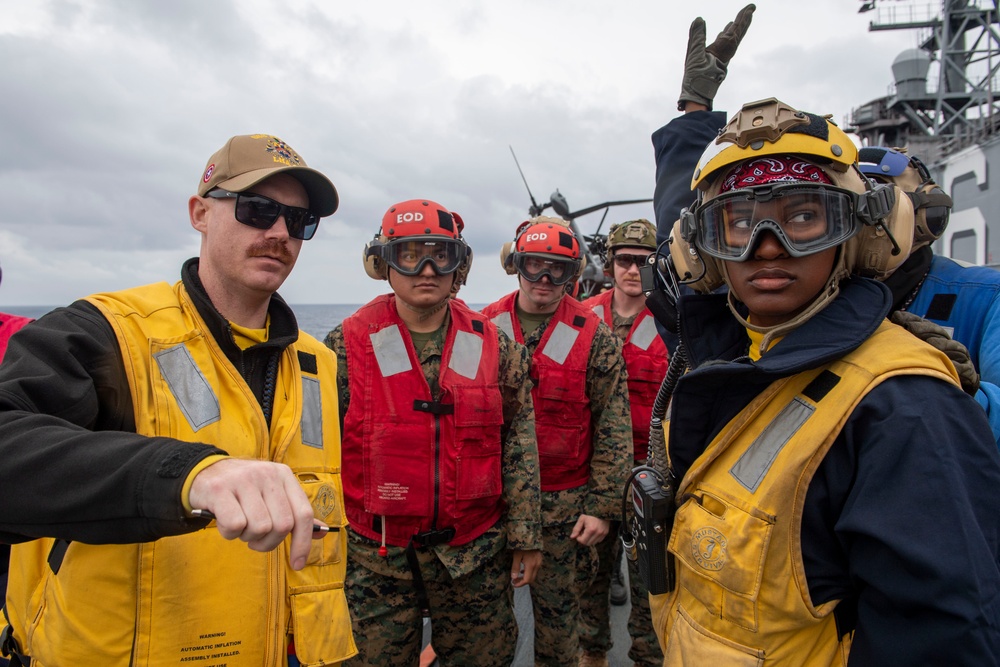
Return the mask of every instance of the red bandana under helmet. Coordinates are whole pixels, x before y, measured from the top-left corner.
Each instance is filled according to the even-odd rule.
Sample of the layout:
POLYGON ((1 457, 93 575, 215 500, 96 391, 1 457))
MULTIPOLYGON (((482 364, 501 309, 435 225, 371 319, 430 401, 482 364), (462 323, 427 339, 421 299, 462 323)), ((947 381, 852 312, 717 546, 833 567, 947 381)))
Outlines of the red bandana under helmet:
POLYGON ((832 184, 831 180, 820 168, 809 162, 793 156, 783 156, 779 157, 762 157, 740 163, 730 171, 723 181, 721 188, 722 193, 737 189, 749 188, 776 182, 794 182, 801 181, 826 184, 832 184))

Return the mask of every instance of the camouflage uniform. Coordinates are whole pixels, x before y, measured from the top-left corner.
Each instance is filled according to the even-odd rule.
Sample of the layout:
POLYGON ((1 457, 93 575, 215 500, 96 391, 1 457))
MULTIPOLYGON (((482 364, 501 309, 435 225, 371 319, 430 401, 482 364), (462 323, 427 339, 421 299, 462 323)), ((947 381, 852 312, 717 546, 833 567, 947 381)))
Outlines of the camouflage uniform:
MULTIPOLYGON (((540 550, 542 543, 539 516, 539 479, 529 372, 530 358, 526 349, 499 331, 499 384, 503 400, 502 455, 503 497, 508 509, 504 517, 479 537, 460 546, 415 547, 431 609, 434 647, 443 665, 509 665, 513 659, 518 635, 510 581, 512 550, 540 550)), ((422 621, 404 548, 389 545, 387 557, 378 556, 379 544, 349 530, 348 572, 345 586, 359 652, 351 665, 417 665, 422 637, 422 621)), ((346 349, 341 325, 327 335, 325 342, 337 355, 341 423, 350 403, 346 349)), ((417 355, 432 391, 436 396, 446 323, 417 355)))
MULTIPOLYGON (((620 503, 613 530, 613 539, 607 539, 598 546, 598 566, 596 575, 581 599, 581 610, 578 632, 582 649, 587 652, 607 655, 612 647, 610 628, 609 599, 612 567, 618 566, 622 547, 617 535, 620 521, 620 503)), ((647 589, 638 572, 636 563, 627 560, 631 607, 628 623, 628 631, 632 641, 628 655, 635 665, 641 667, 657 667, 663 663, 663 655, 653 629, 647 589)), ((612 319, 615 334, 623 341, 627 339, 637 316, 623 317, 612 311, 612 319)), ((646 461, 635 461, 636 466, 645 465, 646 461)))
MULTIPOLYGON (((555 492, 542 492, 542 516, 544 543, 544 565, 531 589, 535 626, 535 665, 576 665, 580 648, 577 633, 568 629, 577 627, 580 607, 579 600, 597 572, 597 556, 595 547, 585 547, 568 537, 581 514, 612 521, 620 516, 621 490, 631 469, 632 455, 631 419, 627 390, 627 380, 621 342, 602 321, 598 326, 591 344, 586 382, 592 418, 594 452, 591 461, 591 476, 587 485, 555 492)), ((533 353, 549 325, 551 319, 525 337, 525 346, 533 353)), ((615 536, 609 533, 605 540, 614 540, 615 536)))

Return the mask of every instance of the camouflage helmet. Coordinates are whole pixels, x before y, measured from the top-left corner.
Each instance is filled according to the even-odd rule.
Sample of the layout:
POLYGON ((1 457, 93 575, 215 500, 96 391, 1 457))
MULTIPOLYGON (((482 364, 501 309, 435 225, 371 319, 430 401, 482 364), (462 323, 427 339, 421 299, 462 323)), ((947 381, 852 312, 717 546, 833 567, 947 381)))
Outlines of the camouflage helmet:
POLYGON ((616 224, 610 228, 606 243, 606 252, 604 258, 604 270, 609 271, 611 267, 616 248, 642 248, 655 251, 657 247, 656 236, 656 228, 650 221, 641 218, 616 224))

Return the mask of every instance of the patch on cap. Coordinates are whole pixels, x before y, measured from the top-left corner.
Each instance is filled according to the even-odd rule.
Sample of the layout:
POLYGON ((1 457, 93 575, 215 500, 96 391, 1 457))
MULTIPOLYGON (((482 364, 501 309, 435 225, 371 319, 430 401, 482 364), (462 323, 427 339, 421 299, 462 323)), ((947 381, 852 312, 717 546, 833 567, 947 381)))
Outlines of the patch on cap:
POLYGON ((273 154, 274 160, 288 166, 299 166, 303 162, 291 147, 276 137, 268 135, 252 135, 253 139, 262 138, 268 138, 266 151, 273 154))
POLYGON ((308 166, 304 159, 284 141, 270 134, 251 134, 231 137, 222 148, 215 152, 208 160, 197 191, 200 197, 216 187, 235 192, 243 192, 266 179, 279 173, 287 173, 305 186, 309 199, 309 208, 321 216, 330 215, 338 208, 339 197, 334 186, 326 176, 308 166))

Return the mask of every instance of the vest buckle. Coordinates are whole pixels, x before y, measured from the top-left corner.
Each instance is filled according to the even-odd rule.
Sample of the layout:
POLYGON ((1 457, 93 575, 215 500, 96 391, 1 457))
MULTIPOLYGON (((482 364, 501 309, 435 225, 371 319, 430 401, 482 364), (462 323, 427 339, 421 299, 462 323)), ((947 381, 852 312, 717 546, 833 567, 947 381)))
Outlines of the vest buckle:
POLYGON ((436 530, 432 529, 422 533, 415 534, 412 539, 423 547, 433 547, 450 542, 454 538, 456 530, 452 527, 436 530))

